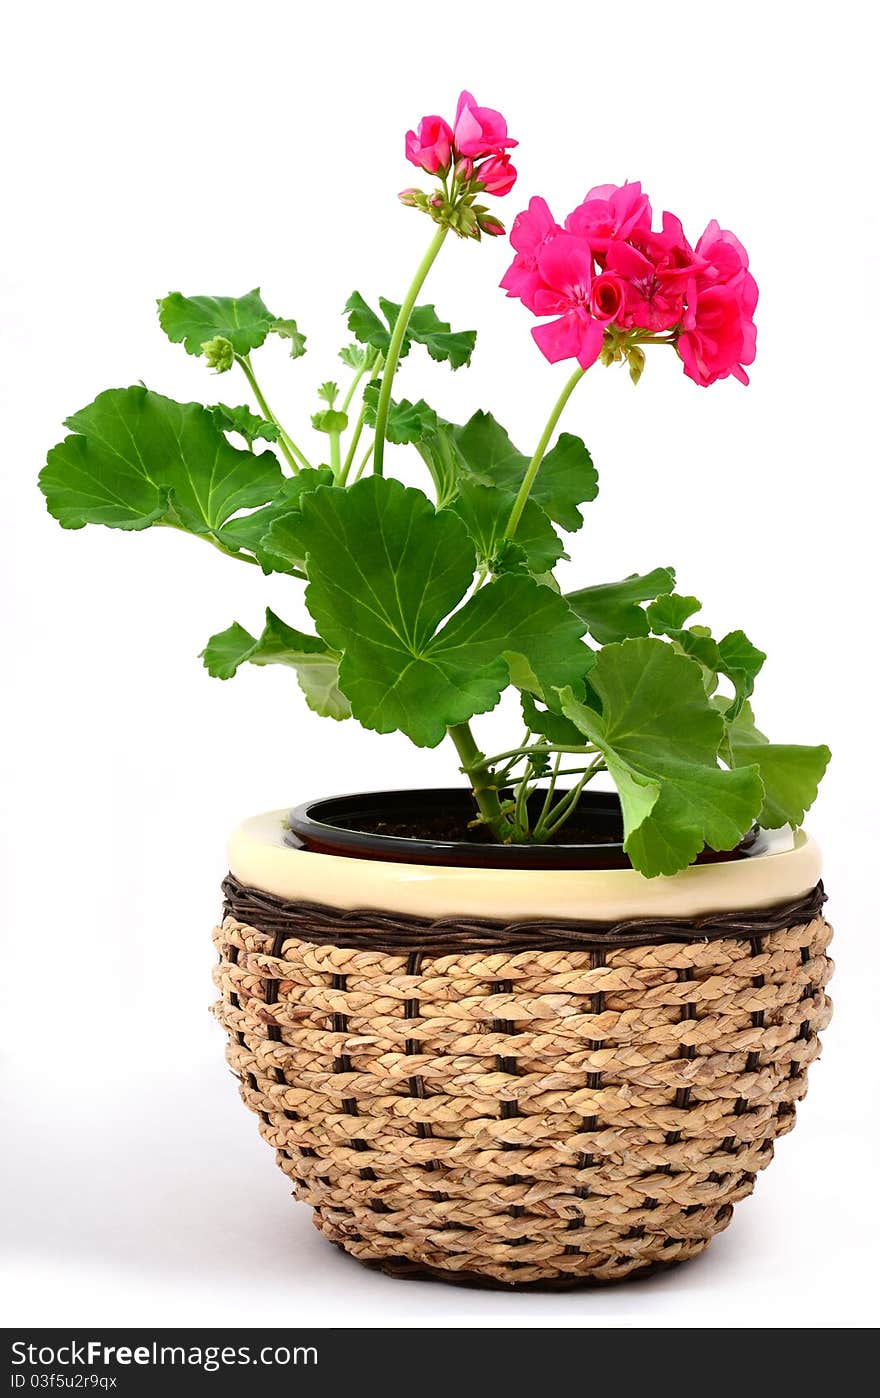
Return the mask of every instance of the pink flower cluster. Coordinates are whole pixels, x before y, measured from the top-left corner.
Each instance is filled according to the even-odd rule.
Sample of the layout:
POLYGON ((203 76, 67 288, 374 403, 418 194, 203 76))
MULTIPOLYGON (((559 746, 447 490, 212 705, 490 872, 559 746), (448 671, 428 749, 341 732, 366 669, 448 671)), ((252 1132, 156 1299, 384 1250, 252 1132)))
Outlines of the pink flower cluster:
POLYGON ((509 238, 516 254, 500 285, 537 316, 554 318, 532 329, 537 344, 550 363, 573 358, 585 370, 600 356, 608 328, 618 329, 632 346, 658 335, 675 344, 688 377, 705 386, 730 375, 748 384, 746 368, 755 358, 756 333, 753 316, 759 294, 742 244, 713 220, 692 248, 677 217, 664 211, 660 231, 653 229, 651 205, 638 182, 594 187, 560 226, 542 197, 532 198, 527 209, 517 216, 509 238))
POLYGON ((508 136, 506 119, 492 108, 478 106, 472 94, 464 90, 459 97, 453 126, 437 114, 422 117, 416 130, 407 132, 405 140, 406 159, 431 174, 445 177, 453 165, 459 179, 499 197, 507 194, 514 185, 517 174, 507 150, 519 144, 508 136))

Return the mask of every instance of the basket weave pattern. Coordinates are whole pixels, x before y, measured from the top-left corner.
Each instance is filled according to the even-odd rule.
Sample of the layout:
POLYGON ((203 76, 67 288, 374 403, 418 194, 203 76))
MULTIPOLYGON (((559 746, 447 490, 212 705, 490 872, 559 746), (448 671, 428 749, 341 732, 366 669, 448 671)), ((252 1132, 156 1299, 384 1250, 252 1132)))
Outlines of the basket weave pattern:
POLYGON ((694 1257, 729 1223, 734 1203, 751 1193, 757 1172, 771 1162, 774 1140, 789 1131, 831 1009, 824 990, 833 966, 825 953, 832 932, 822 915, 763 934, 574 949, 524 949, 433 952, 382 949, 380 928, 375 951, 320 940, 304 912, 302 933, 258 927, 229 914, 215 933, 219 1020, 229 1033, 227 1056, 246 1105, 260 1117, 260 1130, 325 1236, 361 1260, 401 1275, 432 1275, 499 1285, 565 1285, 618 1279, 650 1267, 694 1257))

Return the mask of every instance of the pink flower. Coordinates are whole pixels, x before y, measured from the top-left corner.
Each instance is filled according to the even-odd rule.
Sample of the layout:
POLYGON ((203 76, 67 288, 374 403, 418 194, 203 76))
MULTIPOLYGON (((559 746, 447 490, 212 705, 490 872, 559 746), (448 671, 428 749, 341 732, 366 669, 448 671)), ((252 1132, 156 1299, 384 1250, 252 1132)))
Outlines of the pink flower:
POLYGON ((744 367, 755 360, 756 332, 752 316, 757 300, 757 288, 753 278, 748 277, 753 291, 744 296, 732 286, 709 287, 699 295, 696 305, 688 307, 684 329, 677 341, 678 352, 683 362, 685 374, 700 386, 707 386, 731 374, 746 385, 750 381, 744 367))
POLYGON ((457 154, 479 158, 483 156, 502 153, 505 148, 516 146, 517 142, 508 137, 506 119, 498 112, 488 107, 479 107, 471 93, 463 90, 458 101, 454 125, 454 144, 457 154))
POLYGON ((560 225, 555 221, 545 200, 536 196, 531 199, 527 209, 516 216, 510 234, 510 241, 516 254, 500 284, 509 296, 521 299, 528 309, 534 311, 533 295, 541 280, 537 270, 538 253, 544 244, 563 231, 560 225))
POLYGON ((405 153, 408 160, 431 174, 445 173, 450 165, 452 148, 453 134, 451 127, 442 117, 430 115, 422 118, 416 131, 407 131, 405 141, 405 153))
POLYGON ((685 239, 680 221, 668 212, 664 212, 662 232, 640 227, 631 232, 631 241, 610 240, 605 257, 605 268, 620 275, 626 282, 626 303, 621 323, 628 328, 642 328, 656 333, 673 328, 681 322, 684 308, 686 281, 702 263, 685 239))
POLYGON ((565 226, 568 231, 587 238, 594 252, 600 253, 606 250, 612 238, 626 239, 637 229, 651 229, 651 207, 647 196, 643 194, 639 182, 627 183, 621 186, 609 185, 596 186, 589 191, 584 201, 566 219, 565 226))
POLYGON ((745 249, 732 233, 722 230, 714 219, 695 246, 699 263, 687 280, 687 306, 677 346, 686 374, 702 387, 730 375, 747 385, 749 380, 744 366, 752 364, 756 353, 756 329, 753 318, 758 298, 757 284, 748 269, 748 257, 745 249))
POLYGON ((704 266, 701 270, 701 274, 707 282, 728 284, 747 271, 749 263, 746 250, 733 233, 727 230, 722 230, 716 220, 712 220, 696 244, 696 255, 704 261, 704 266))
POLYGON ((491 156, 477 168, 476 177, 487 193, 500 197, 505 196, 512 189, 517 177, 517 172, 510 159, 509 155, 504 153, 491 156))
POLYGON ((589 242, 564 231, 544 243, 537 253, 537 271, 540 281, 532 296, 535 314, 559 317, 546 324, 532 328, 532 334, 543 354, 552 363, 574 357, 582 369, 587 369, 597 359, 602 347, 605 325, 610 317, 596 318, 592 306, 593 274, 593 257, 589 242))

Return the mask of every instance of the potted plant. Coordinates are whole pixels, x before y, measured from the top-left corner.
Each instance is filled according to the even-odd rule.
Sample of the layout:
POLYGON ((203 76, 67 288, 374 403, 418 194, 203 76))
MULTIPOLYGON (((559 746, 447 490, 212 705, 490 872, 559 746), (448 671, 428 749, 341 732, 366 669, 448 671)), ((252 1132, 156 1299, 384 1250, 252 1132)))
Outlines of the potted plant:
POLYGON ((756 288, 742 244, 713 221, 694 243, 668 212, 658 226, 639 183, 594 187, 561 224, 537 197, 512 225, 513 259, 501 286, 535 318, 531 333, 545 359, 574 365, 530 454, 518 451, 497 418, 482 410, 461 426, 396 382, 423 351, 456 370, 472 362, 476 333, 454 330, 419 293, 446 238, 497 238, 505 230, 483 200, 508 194, 516 178, 505 118, 462 92, 453 122, 429 115, 406 138, 406 156, 435 182, 399 197, 433 221, 432 240, 401 303, 348 298, 347 388, 321 384, 309 442, 288 432, 260 389, 251 356, 273 335, 301 359, 306 342, 295 321, 271 314, 256 290, 238 298, 171 294, 158 302, 161 329, 218 374, 241 372, 253 401, 182 405, 140 385, 106 391, 70 419, 39 480, 51 513, 63 527, 175 528, 304 589, 315 630, 303 633, 269 610, 258 633, 235 622, 209 639, 202 656, 211 675, 229 680, 243 664, 290 666, 311 709, 337 722, 352 718, 374 733, 402 732, 419 747, 448 743, 456 785, 440 791, 393 791, 319 801, 248 820, 233 834, 218 951, 219 1014, 243 1097, 323 1234, 361 1260, 392 1272, 508 1286, 567 1285, 621 1278, 696 1255, 726 1223, 792 1122, 830 1007, 823 991, 830 973, 818 852, 800 826, 829 758, 828 749, 771 742, 757 727, 750 701, 765 655, 739 630, 715 639, 667 566, 562 593, 553 572, 598 485, 587 446, 557 424, 591 365, 623 366, 637 384, 648 352, 675 352, 697 386, 745 373, 754 356, 756 288), (515 691, 525 732, 492 753, 470 725, 515 691), (407 447, 393 458, 423 471, 423 489, 388 476, 389 443, 407 447))

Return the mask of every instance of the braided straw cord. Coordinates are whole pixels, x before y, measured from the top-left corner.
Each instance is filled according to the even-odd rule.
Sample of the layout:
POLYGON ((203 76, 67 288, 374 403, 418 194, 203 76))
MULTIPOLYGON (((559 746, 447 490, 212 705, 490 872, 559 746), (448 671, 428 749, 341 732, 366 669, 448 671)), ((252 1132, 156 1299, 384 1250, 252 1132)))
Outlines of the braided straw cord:
POLYGON ((832 930, 820 913, 766 932, 631 944, 610 940, 608 947, 547 948, 537 928, 530 948, 441 952, 388 948, 377 926, 374 949, 313 941, 314 908, 303 911, 304 938, 294 934, 289 903, 284 925, 266 930, 229 914, 215 931, 217 1018, 229 1033, 227 1056, 246 1105, 260 1116, 260 1130, 325 1236, 364 1262, 392 1272, 498 1285, 570 1285, 612 1280, 694 1256, 729 1222, 734 1203, 751 1193, 757 1172, 771 1162, 774 1140, 789 1131, 832 1006, 823 991, 833 966, 826 953, 832 930))

